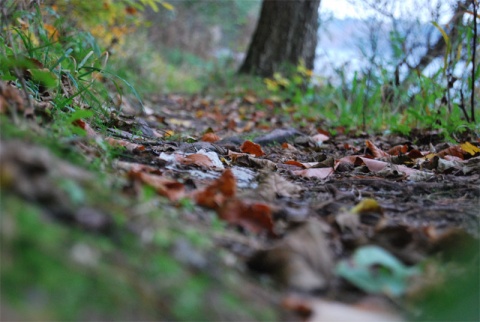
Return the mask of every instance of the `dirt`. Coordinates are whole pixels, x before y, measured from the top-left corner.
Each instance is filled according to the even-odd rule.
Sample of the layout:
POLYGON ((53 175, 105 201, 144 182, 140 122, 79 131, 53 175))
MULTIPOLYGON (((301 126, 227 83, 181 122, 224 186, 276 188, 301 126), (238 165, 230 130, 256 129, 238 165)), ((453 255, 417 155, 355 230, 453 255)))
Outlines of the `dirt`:
MULTIPOLYGON (((139 193, 139 186, 150 185, 174 207, 187 199, 197 205, 185 225, 198 226, 205 220, 205 211, 213 211, 227 223, 227 228, 213 240, 217 247, 228 250, 248 271, 254 280, 262 280, 262 274, 270 275, 276 288, 267 283, 267 294, 281 293, 282 307, 306 319, 315 320, 361 318, 372 321, 402 320, 402 315, 415 316, 415 310, 408 306, 417 293, 404 279, 401 288, 368 291, 337 273, 339 263, 347 259, 352 263, 355 252, 368 246, 379 246, 400 262, 404 269, 413 268, 434 257, 444 264, 472 245, 478 245, 480 185, 480 141, 471 135, 460 138, 458 143, 447 143, 434 131, 419 131, 408 136, 394 135, 377 135, 326 128, 326 124, 306 117, 299 119, 279 110, 280 106, 251 96, 216 99, 170 95, 166 97, 152 97, 143 112, 134 117, 124 112, 115 114, 105 135, 85 121, 78 121, 77 125, 85 130, 90 141, 73 143, 88 156, 98 140, 123 147, 111 170, 114 175, 125 179, 124 193, 131 196, 139 193)), ((54 201, 64 199, 56 191, 47 189, 41 175, 50 164, 40 164, 36 153, 30 160, 40 165, 38 186, 25 187, 13 183, 13 187, 21 196, 45 203, 56 215, 101 233, 111 224, 103 211, 92 209, 69 210, 67 206, 54 201)), ((187 245, 178 245, 176 257, 207 267, 187 245)), ((3 163, 14 167, 29 167, 8 149, 2 152, 3 163)), ((469 261, 479 261, 477 252, 469 261)), ((61 171, 68 171, 68 166, 62 164, 61 171)), ((4 142, 2 148, 10 146, 4 142)))

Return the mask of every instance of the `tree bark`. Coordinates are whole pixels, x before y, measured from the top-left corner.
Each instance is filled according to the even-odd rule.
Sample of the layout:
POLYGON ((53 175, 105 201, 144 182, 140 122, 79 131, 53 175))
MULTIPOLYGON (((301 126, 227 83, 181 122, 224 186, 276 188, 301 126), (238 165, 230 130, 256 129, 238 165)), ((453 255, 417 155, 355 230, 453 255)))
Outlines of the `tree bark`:
POLYGON ((239 70, 239 73, 255 74, 264 77, 270 77, 274 72, 283 71, 288 64, 297 65, 300 59, 303 59, 307 68, 314 69, 315 51, 317 44, 318 16, 318 10, 321 0, 289 0, 285 1, 277 0, 263 0, 260 17, 245 59, 239 70))

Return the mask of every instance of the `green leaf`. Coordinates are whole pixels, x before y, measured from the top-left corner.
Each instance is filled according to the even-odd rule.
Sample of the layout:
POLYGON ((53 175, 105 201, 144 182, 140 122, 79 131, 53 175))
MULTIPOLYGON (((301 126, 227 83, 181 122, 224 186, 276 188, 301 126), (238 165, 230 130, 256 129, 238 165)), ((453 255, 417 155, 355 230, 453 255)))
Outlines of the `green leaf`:
POLYGON ((50 70, 46 69, 31 69, 30 72, 32 76, 33 81, 40 83, 46 87, 48 88, 52 88, 56 86, 57 84, 57 79, 55 75, 50 70))
POLYGON ((393 296, 400 296, 404 294, 407 288, 408 280, 410 277, 419 273, 419 269, 415 267, 407 267, 396 258, 382 248, 375 246, 365 246, 356 250, 351 259, 340 261, 336 268, 336 273, 351 283, 368 293, 381 293, 393 296))
POLYGON ((71 123, 77 120, 91 117, 93 116, 93 112, 94 111, 81 109, 76 111, 68 118, 67 123, 71 123))
POLYGON ((444 68, 446 72, 446 70, 448 66, 448 54, 450 53, 451 49, 451 44, 450 39, 446 32, 445 31, 438 23, 434 22, 431 23, 441 32, 441 33, 444 40, 446 44, 446 52, 444 58, 444 68))

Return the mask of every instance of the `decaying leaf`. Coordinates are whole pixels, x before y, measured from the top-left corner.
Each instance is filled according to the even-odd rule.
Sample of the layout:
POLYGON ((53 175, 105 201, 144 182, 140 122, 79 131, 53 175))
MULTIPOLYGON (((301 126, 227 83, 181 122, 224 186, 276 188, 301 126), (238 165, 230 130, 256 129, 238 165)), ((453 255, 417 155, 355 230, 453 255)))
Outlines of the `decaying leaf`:
POLYGON ((232 199, 226 201, 218 211, 219 217, 231 224, 240 226, 254 233, 258 233, 267 232, 269 236, 273 237, 275 236, 273 220, 272 219, 271 208, 266 204, 255 202, 249 202, 237 199, 232 199))
POLYGON ((265 154, 262 150, 261 146, 260 145, 248 140, 242 144, 240 148, 242 152, 254 155, 255 157, 259 157, 265 155, 265 154))
POLYGON ((459 146, 451 146, 451 147, 444 149, 437 153, 437 154, 440 158, 444 158, 447 156, 452 156, 457 157, 462 160, 464 159, 463 153, 463 149, 459 146))
POLYGON ((389 155, 389 154, 377 147, 374 143, 369 140, 366 140, 366 144, 367 148, 371 151, 372 155, 376 158, 388 157, 389 155))
POLYGON ((253 270, 270 275, 280 284, 290 288, 305 291, 325 290, 328 287, 333 270, 334 262, 329 246, 328 240, 325 233, 325 228, 321 222, 314 220, 307 222, 301 227, 292 232, 283 240, 279 242, 271 249, 258 251, 248 262, 248 266, 253 270))
POLYGON ((210 185, 203 190, 195 192, 194 197, 197 203, 202 206, 214 209, 219 209, 228 199, 233 198, 236 194, 236 181, 232 171, 228 169, 223 172, 221 176, 210 185))
POLYGON ((314 177, 322 179, 324 179, 331 175, 334 171, 334 169, 332 168, 310 168, 308 169, 291 171, 296 175, 307 177, 314 177))
POLYGON ((270 202, 274 202, 277 198, 282 197, 298 198, 303 188, 291 182, 276 173, 269 173, 264 175, 259 184, 256 190, 256 194, 264 200, 270 202))

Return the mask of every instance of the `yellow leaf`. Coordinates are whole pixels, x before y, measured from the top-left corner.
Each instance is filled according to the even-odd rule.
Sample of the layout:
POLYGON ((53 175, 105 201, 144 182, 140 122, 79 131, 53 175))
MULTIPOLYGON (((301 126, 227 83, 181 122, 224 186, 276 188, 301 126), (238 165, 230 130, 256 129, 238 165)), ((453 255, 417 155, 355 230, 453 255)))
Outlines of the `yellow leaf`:
POLYGON ((350 210, 350 212, 354 214, 358 214, 368 212, 377 212, 382 213, 382 210, 380 206, 376 200, 371 198, 366 198, 362 200, 357 204, 357 205, 350 210))
POLYGON ((164 132, 164 138, 167 138, 172 136, 176 133, 172 130, 167 130, 165 131, 164 132))
POLYGON ((479 148, 475 146, 469 142, 466 142, 461 144, 460 145, 462 149, 462 150, 470 154, 470 155, 474 155, 478 153, 480 153, 480 148, 479 148))

